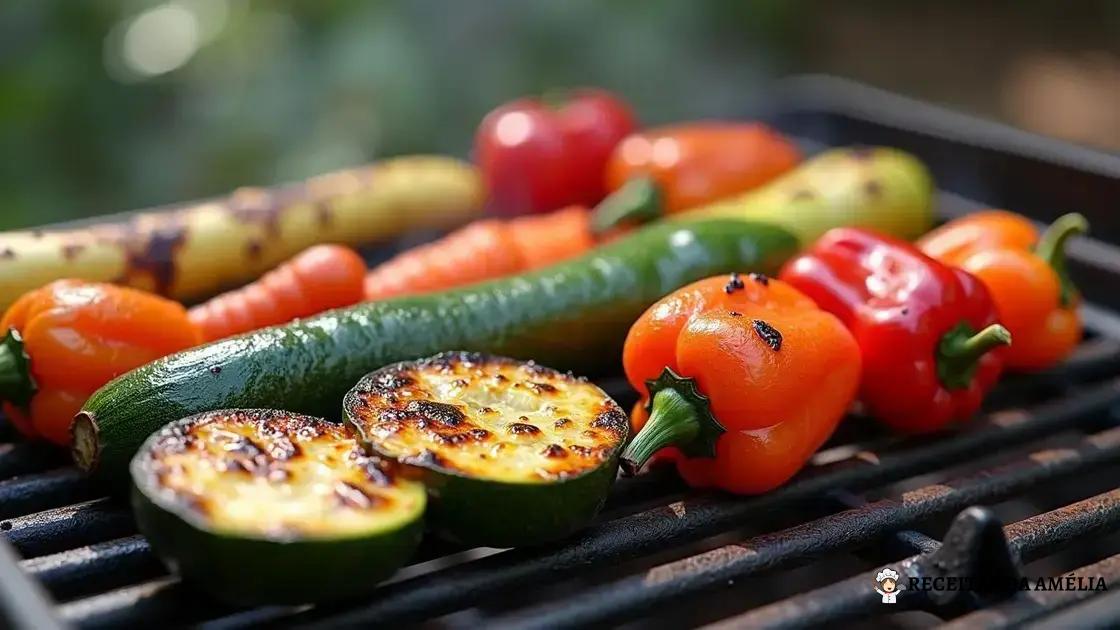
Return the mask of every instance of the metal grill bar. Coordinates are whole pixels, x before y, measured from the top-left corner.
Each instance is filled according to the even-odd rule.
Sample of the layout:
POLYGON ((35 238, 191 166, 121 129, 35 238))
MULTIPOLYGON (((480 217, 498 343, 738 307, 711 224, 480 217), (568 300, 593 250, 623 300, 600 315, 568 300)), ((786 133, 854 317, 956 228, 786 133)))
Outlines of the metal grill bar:
MULTIPOLYGON (((747 577, 871 541, 901 527, 909 527, 930 518, 954 513, 970 505, 1004 499, 1042 482, 1089 471, 1120 459, 1120 427, 1085 438, 1077 449, 1038 451, 1008 466, 957 481, 948 481, 906 492, 897 500, 884 500, 796 526, 652 568, 648 572, 603 585, 595 598, 574 598, 527 609, 493 623, 495 627, 522 628, 574 628, 609 624, 647 614, 692 595, 726 586, 747 577)), ((1120 503, 1102 506, 1100 511, 1113 510, 1120 514, 1120 503)), ((1065 529, 1071 521, 1061 521, 1065 529)))
MULTIPOLYGON (((712 630, 747 627, 780 629, 811 628, 848 621, 861 617, 872 617, 883 612, 896 612, 916 608, 914 599, 900 598, 898 604, 888 611, 882 609, 879 595, 870 586, 874 581, 874 570, 825 587, 797 595, 756 609, 708 627, 712 630)), ((1021 559, 1028 561, 1078 542, 1079 538, 1120 527, 1120 490, 1114 490, 1059 509, 1025 519, 1005 529, 1009 546, 1021 559), (1064 523, 1061 535, 1054 531, 1055 523, 1064 523), (1101 506, 1108 506, 1107 510, 1100 511, 1101 506)), ((895 564, 904 568, 920 563, 930 555, 916 555, 895 564)))
POLYGON ((165 570, 155 557, 146 540, 139 535, 82 547, 23 561, 21 565, 26 573, 38 579, 57 599, 68 599, 80 595, 107 590, 164 574, 165 570))
POLYGON ((0 482, 0 518, 8 518, 87 500, 97 496, 98 491, 94 484, 76 469, 71 467, 53 470, 44 473, 11 479, 0 482))
POLYGON ((809 475, 767 495, 744 500, 704 498, 693 499, 597 525, 566 546, 510 551, 442 571, 438 580, 423 578, 402 581, 382 587, 379 600, 367 606, 343 610, 313 609, 307 616, 311 619, 326 617, 341 624, 400 623, 442 615, 511 589, 555 579, 587 567, 616 562, 704 538, 734 528, 754 515, 816 497, 834 488, 859 490, 939 468, 956 460, 983 454, 1070 428, 1120 402, 1120 379, 1115 379, 1077 393, 1073 397, 1040 405, 1032 413, 994 414, 978 429, 951 439, 884 454, 860 453, 855 459, 814 469, 809 475))
POLYGON ((15 443, 13 444, 0 444, 0 479, 6 479, 20 475, 43 471, 66 463, 65 455, 56 448, 48 445, 37 443, 15 443))
POLYGON ((1051 630, 1055 628, 1077 628, 1081 630, 1113 630, 1120 626, 1120 591, 1113 590, 1076 604, 1063 608, 1056 612, 1027 623, 1021 627, 1025 630, 1051 630))
POLYGON ((0 523, 0 529, 4 530, 8 540, 23 557, 28 558, 57 552, 135 533, 136 527, 130 513, 109 499, 103 498, 7 520, 0 523))

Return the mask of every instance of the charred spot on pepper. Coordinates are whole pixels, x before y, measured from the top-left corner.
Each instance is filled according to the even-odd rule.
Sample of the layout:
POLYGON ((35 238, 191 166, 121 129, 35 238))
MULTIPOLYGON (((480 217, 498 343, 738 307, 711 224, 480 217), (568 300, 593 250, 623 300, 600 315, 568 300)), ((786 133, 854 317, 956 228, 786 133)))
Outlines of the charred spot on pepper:
POLYGON ((799 189, 792 194, 791 199, 793 201, 805 201, 812 200, 815 196, 814 191, 807 189, 799 189))
POLYGON ((760 339, 761 339, 774 351, 780 351, 783 340, 781 333, 776 329, 765 321, 758 319, 753 319, 751 322, 753 329, 760 339))
POLYGON ((737 311, 730 311, 729 310, 728 315, 732 317, 741 317, 742 315, 743 314, 737 311))
POLYGON ((4 247, 0 252, 0 259, 5 260, 11 260, 16 258, 16 252, 10 247, 4 247))
POLYGON ((849 156, 857 160, 863 161, 871 159, 874 155, 875 151, 874 147, 861 145, 849 149, 849 156))
POLYGON ((882 184, 876 180, 869 180, 864 183, 864 190, 869 197, 879 197, 882 193, 882 184))
POLYGON ((304 196, 300 185, 281 188, 275 191, 270 191, 258 188, 242 188, 234 191, 223 209, 238 223, 260 225, 267 234, 274 237, 279 235, 279 222, 284 210, 298 201, 304 196))
POLYGON ((748 276, 751 280, 763 286, 768 286, 770 280, 768 276, 764 274, 756 272, 751 272, 748 276))
POLYGON ((725 293, 730 294, 737 290, 741 290, 745 288, 745 286, 739 274, 735 272, 732 272, 728 281, 724 288, 725 293))
POLYGON ((554 428, 562 428, 571 424, 571 419, 566 417, 557 419, 554 423, 554 428))

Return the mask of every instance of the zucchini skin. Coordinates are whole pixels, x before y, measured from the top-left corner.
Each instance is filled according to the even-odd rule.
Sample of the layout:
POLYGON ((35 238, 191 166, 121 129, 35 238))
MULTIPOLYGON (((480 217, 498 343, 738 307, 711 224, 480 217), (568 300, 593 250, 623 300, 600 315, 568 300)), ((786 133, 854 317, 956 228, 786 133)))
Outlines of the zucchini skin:
POLYGON ((328 312, 311 319, 261 330, 164 357, 117 378, 93 394, 73 423, 75 460, 81 468, 120 488, 127 477, 128 462, 147 436, 173 420, 207 410, 240 407, 280 407, 296 412, 337 417, 343 395, 367 372, 394 362, 419 358, 450 349, 498 354, 586 374, 599 374, 615 364, 630 324, 651 304, 664 295, 691 282, 720 273, 749 270, 772 273, 799 248, 796 238, 780 227, 740 220, 721 219, 677 224, 657 224, 599 248, 582 257, 533 272, 440 293, 375 302, 328 312))
POLYGON ((199 588, 220 600, 241 606, 269 604, 296 604, 344 599, 370 592, 382 581, 408 562, 420 542, 423 532, 423 519, 417 519, 399 529, 370 538, 284 542, 234 537, 195 528, 174 513, 158 506, 134 485, 130 501, 138 525, 164 563, 199 588))

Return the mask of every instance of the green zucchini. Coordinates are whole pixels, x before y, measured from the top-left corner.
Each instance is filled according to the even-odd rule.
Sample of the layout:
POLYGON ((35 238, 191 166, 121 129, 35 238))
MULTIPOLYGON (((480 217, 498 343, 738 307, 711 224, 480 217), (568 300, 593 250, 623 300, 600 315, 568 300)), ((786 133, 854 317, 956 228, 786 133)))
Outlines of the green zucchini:
POLYGON ((164 357, 115 379, 93 394, 75 420, 73 453, 78 466, 117 485, 142 440, 170 421, 206 410, 241 407, 279 407, 302 413, 337 415, 343 395, 367 372, 397 361, 415 359, 451 349, 485 352, 526 359, 583 374, 614 371, 628 327, 648 306, 667 293, 698 279, 734 270, 772 272, 797 250, 797 239, 784 229, 762 223, 724 219, 650 226, 572 260, 529 273, 444 292, 364 304, 325 313, 310 319, 268 328, 164 357))
POLYGON ((370 451, 416 470, 408 476, 423 480, 431 496, 428 524, 443 537, 472 546, 507 547, 534 545, 562 538, 587 525, 600 509, 617 474, 619 450, 628 437, 628 417, 608 395, 588 381, 529 362, 475 353, 449 352, 418 361, 401 362, 369 373, 344 397, 343 416, 370 451))
POLYGON ((164 427, 146 442, 131 463, 133 486, 132 503, 139 527, 163 561, 185 579, 222 600, 240 605, 292 604, 340 599, 368 592, 410 558, 421 539, 426 498, 423 486, 399 474, 397 463, 368 455, 348 427, 316 418, 273 410, 221 410, 192 416, 164 427))

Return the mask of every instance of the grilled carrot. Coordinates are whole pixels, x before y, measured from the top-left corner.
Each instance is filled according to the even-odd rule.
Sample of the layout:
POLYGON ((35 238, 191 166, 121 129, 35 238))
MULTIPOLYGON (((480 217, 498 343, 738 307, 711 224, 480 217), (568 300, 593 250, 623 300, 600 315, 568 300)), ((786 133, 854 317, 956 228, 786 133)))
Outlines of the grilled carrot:
POLYGON ((377 300, 400 295, 425 293, 505 276, 547 265, 584 253, 595 244, 589 225, 589 213, 584 207, 572 206, 548 214, 521 217, 507 221, 492 219, 477 221, 434 242, 422 245, 402 253, 370 271, 365 280, 365 296, 367 300, 377 300))
POLYGON ((341 245, 320 245, 309 248, 247 286, 215 297, 189 310, 189 319, 201 332, 204 340, 210 341, 312 315, 334 308, 355 304, 362 300, 362 285, 366 267, 361 257, 351 249, 341 245))

